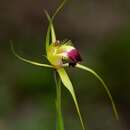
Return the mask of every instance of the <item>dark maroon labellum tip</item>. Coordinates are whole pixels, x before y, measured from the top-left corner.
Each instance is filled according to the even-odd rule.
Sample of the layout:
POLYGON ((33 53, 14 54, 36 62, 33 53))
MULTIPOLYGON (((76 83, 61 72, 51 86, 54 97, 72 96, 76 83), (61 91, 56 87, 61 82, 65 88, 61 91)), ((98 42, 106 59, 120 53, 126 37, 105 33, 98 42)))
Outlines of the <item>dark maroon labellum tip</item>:
POLYGON ((76 64, 77 63, 81 61, 82 61, 79 51, 76 49, 72 49, 69 53, 68 51, 68 56, 71 61, 69 62, 69 66, 70 66, 74 67, 76 64))
POLYGON ((72 67, 70 66, 75 67, 76 63, 74 63, 70 62, 69 65, 69 67, 72 67))

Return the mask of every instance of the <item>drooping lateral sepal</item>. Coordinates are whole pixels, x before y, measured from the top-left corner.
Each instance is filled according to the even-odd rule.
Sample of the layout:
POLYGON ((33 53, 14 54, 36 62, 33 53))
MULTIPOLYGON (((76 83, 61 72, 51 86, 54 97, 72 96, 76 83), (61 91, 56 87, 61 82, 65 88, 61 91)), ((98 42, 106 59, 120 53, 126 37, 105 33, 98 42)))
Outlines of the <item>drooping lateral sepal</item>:
POLYGON ((31 60, 26 59, 22 57, 16 53, 14 48, 13 45, 12 41, 10 41, 11 49, 14 55, 20 60, 27 63, 37 66, 51 68, 55 68, 51 65, 45 64, 36 62, 31 60))
POLYGON ((116 119, 119 120, 119 116, 117 110, 112 96, 109 89, 108 88, 106 84, 103 80, 95 71, 90 68, 80 64, 77 64, 76 67, 77 68, 87 71, 94 75, 101 83, 105 89, 111 102, 114 114, 116 119))
POLYGON ((85 129, 82 118, 78 104, 75 93, 73 86, 69 78, 69 77, 64 68, 60 68, 56 70, 58 71, 56 72, 58 72, 62 82, 64 85, 69 91, 70 92, 75 104, 79 118, 82 126, 82 129, 85 130, 85 129))

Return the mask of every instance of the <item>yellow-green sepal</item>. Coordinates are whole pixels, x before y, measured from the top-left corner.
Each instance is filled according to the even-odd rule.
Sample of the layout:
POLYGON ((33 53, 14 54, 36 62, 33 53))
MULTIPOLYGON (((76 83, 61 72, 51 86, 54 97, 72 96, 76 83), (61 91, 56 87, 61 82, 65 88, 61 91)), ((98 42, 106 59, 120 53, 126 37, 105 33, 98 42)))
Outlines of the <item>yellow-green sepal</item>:
POLYGON ((44 64, 33 61, 26 59, 17 54, 14 49, 12 41, 10 41, 11 47, 11 49, 14 55, 19 59, 27 63, 37 66, 50 68, 54 68, 52 65, 44 64))
POLYGON ((49 45, 50 44, 56 42, 56 36, 53 24, 53 22, 50 16, 46 10, 44 11, 49 22, 48 28, 47 31, 45 43, 46 43, 46 53, 47 53, 49 45), (50 34, 51 36, 51 41, 50 38, 50 34))
POLYGON ((94 75, 101 83, 105 89, 111 102, 114 113, 116 119, 119 120, 119 117, 115 104, 111 94, 110 91, 107 86, 103 80, 95 71, 90 68, 80 64, 77 64, 76 67, 77 68, 87 71, 94 75))
POLYGON ((49 25, 47 31, 45 43, 46 43, 46 52, 47 52, 49 45, 50 44, 56 42, 56 36, 53 24, 53 21, 55 17, 58 13, 63 7, 65 4, 67 0, 63 0, 56 10, 55 11, 52 17, 50 17, 50 16, 46 10, 44 11, 49 22, 49 25), (51 41, 50 38, 50 32, 51 34, 51 41))
POLYGON ((78 104, 75 93, 74 89, 69 77, 64 68, 60 68, 58 69, 57 70, 57 71, 59 75, 64 86, 68 89, 71 94, 75 104, 79 118, 82 126, 82 129, 85 130, 85 129, 82 118, 78 104))

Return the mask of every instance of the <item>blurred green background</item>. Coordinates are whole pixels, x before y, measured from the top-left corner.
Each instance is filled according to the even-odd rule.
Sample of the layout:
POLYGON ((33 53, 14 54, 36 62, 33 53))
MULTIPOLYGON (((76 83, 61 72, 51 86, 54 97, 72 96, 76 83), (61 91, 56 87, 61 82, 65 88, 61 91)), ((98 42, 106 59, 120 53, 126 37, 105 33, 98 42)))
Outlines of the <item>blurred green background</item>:
MULTIPOLYGON (((59 40, 70 39, 79 50, 82 56, 83 61, 82 63, 94 69, 105 81, 109 87, 117 106, 120 118, 120 120, 116 121, 113 115, 111 104, 105 91, 102 86, 91 74, 78 70, 75 68, 69 68, 68 71, 74 85, 85 124, 90 130, 130 130, 130 0, 81 0, 83 1, 75 0, 68 0, 69 2, 65 6, 64 10, 61 11, 56 18, 54 23, 58 39, 59 40)), ((12 54, 9 43, 9 39, 13 40, 16 51, 22 56, 26 58, 41 62, 41 63, 48 62, 43 58, 44 42, 48 22, 43 12, 45 8, 51 15, 61 1, 59 0, 5 0, 0 0, 0 77, 0 130, 55 130, 56 119, 55 108, 55 86, 53 78, 53 71, 45 68, 37 67, 27 64, 19 60, 12 54)), ((62 86, 62 104, 65 126, 65 130, 81 130, 81 126, 77 115, 73 101, 68 91, 62 86)))

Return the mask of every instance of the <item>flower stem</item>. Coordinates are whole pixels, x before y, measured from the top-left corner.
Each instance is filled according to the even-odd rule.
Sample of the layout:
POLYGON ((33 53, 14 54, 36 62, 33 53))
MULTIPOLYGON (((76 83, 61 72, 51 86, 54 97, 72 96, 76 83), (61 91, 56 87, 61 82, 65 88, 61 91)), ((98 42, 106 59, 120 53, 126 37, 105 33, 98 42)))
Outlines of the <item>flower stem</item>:
POLYGON ((54 77, 56 86, 56 104, 57 118, 56 130, 64 130, 64 126, 62 114, 61 103, 61 81, 57 74, 56 70, 54 73, 54 77))

